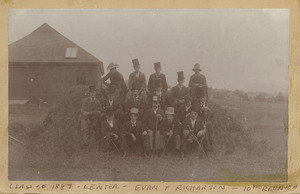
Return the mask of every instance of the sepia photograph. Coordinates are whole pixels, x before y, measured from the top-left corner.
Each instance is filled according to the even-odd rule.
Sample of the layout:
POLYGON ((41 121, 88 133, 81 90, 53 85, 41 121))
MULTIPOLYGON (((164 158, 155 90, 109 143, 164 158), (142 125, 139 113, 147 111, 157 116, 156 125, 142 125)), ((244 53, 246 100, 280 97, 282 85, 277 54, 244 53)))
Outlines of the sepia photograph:
POLYGON ((110 181, 197 182, 288 182, 288 109, 289 87, 289 8, 233 8, 205 9, 9 9, 8 24, 8 181, 110 181))

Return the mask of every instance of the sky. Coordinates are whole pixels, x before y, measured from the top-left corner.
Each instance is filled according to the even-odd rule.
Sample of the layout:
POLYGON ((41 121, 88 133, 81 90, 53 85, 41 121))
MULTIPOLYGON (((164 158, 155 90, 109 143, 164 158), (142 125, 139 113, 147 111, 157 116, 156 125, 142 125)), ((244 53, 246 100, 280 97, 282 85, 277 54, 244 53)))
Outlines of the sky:
POLYGON ((119 69, 126 81, 133 70, 132 59, 138 58, 141 65, 141 71, 145 73, 148 82, 149 75, 154 72, 153 63, 161 61, 162 71, 166 76, 169 86, 176 85, 177 71, 184 71, 185 78, 185 85, 188 85, 189 78, 193 73, 192 69, 195 63, 199 63, 207 80, 208 86, 213 88, 235 90, 241 90, 249 92, 266 92, 275 93, 279 92, 288 93, 289 36, 289 10, 280 8, 270 9, 232 9, 9 9, 9 44, 26 36, 45 22, 103 62, 105 70, 111 61, 120 65, 119 69))

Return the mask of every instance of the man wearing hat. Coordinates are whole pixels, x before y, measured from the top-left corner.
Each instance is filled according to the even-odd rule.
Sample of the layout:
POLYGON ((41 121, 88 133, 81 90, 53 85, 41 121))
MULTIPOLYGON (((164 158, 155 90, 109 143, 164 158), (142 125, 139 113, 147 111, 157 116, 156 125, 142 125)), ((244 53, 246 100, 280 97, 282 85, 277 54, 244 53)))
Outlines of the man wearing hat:
POLYGON ((154 65, 155 73, 150 75, 148 83, 148 90, 151 94, 152 93, 155 91, 154 80, 160 80, 162 87, 162 91, 165 92, 169 89, 168 88, 166 77, 165 75, 161 73, 161 66, 160 62, 158 62, 154 63, 154 65))
POLYGON ((120 152, 120 148, 119 150, 120 144, 120 136, 122 129, 122 125, 114 118, 114 114, 112 108, 107 108, 106 111, 106 118, 103 122, 102 120, 102 127, 101 125, 102 130, 102 134, 104 135, 103 139, 103 143, 104 151, 106 152, 107 156, 108 158, 110 154, 110 151, 115 149, 119 152, 120 152))
POLYGON ((158 97, 157 96, 153 96, 152 105, 152 107, 145 112, 143 121, 146 129, 143 133, 145 141, 146 149, 146 150, 149 154, 152 151, 162 151, 164 148, 163 141, 160 140, 164 137, 160 134, 161 125, 164 117, 164 113, 159 107, 158 97))
POLYGON ((149 94, 148 102, 148 106, 151 107, 152 105, 153 97, 156 96, 157 96, 158 101, 159 105, 162 110, 165 110, 167 102, 167 100, 166 93, 162 91, 162 84, 160 80, 161 79, 154 79, 153 81, 153 85, 154 89, 155 89, 153 93, 149 94))
POLYGON ((103 105, 103 109, 105 110, 110 108, 113 112, 115 117, 120 121, 122 121, 122 107, 119 101, 115 96, 116 91, 113 85, 111 85, 107 88, 106 93, 106 98, 104 100, 103 105))
POLYGON ((202 138, 204 136, 205 132, 203 129, 204 129, 204 124, 202 120, 200 119, 198 115, 199 115, 198 110, 194 108, 192 108, 191 113, 189 118, 185 119, 185 120, 183 123, 183 129, 182 148, 181 157, 185 157, 184 156, 188 150, 188 146, 191 148, 195 146, 199 146, 198 144, 199 142, 202 146, 203 145, 202 138))
POLYGON ((130 120, 126 122, 123 126, 122 141, 122 149, 124 153, 123 157, 125 157, 129 151, 132 151, 137 154, 143 154, 144 152, 144 145, 142 133, 145 130, 142 122, 138 120, 137 121, 139 114, 139 110, 134 107, 130 109, 130 120))
POLYGON ((84 98, 81 109, 81 115, 80 119, 81 123, 81 130, 83 134, 83 140, 84 146, 83 144, 82 148, 88 145, 90 141, 90 135, 91 131, 93 131, 100 134, 100 119, 103 114, 102 105, 101 101, 100 100, 96 98, 96 87, 94 86, 89 86, 89 96, 85 98, 84 98))
POLYGON ((206 79, 204 75, 199 72, 202 71, 199 64, 195 64, 193 70, 195 73, 190 77, 189 86, 191 88, 190 92, 193 99, 193 101, 199 99, 203 99, 204 97, 207 101, 208 97, 207 88, 207 84, 206 79))
POLYGON ((177 119, 175 119, 175 111, 174 107, 167 107, 166 111, 165 112, 166 118, 163 122, 162 126, 161 127, 162 134, 164 135, 165 145, 165 150, 168 150, 175 153, 175 154, 179 154, 180 152, 180 147, 182 131, 181 130, 181 125, 177 119))
POLYGON ((123 77, 122 74, 116 69, 120 66, 118 64, 114 63, 110 63, 107 68, 107 70, 110 72, 102 78, 103 81, 106 86, 113 85, 116 90, 116 98, 120 100, 120 102, 123 102, 124 98, 125 100, 125 95, 127 91, 127 87, 123 77), (105 81, 107 80, 110 79, 110 84, 106 83, 105 81))
POLYGON ((125 101, 124 106, 126 118, 129 116, 130 109, 134 107, 138 108, 140 117, 142 117, 146 109, 146 105, 147 105, 145 100, 140 95, 140 91, 136 84, 137 83, 133 83, 132 85, 131 92, 131 96, 125 101))
POLYGON ((144 73, 140 72, 140 64, 137 58, 132 60, 133 66, 135 71, 129 75, 129 79, 128 84, 130 91, 132 88, 133 84, 135 84, 137 88, 138 88, 142 90, 146 90, 146 77, 144 73))
POLYGON ((177 115, 180 122, 183 123, 185 119, 189 118, 190 116, 190 115, 192 108, 192 101, 190 96, 186 96, 184 99, 184 104, 180 106, 177 112, 177 115))
POLYGON ((181 72, 177 72, 178 78, 177 77, 178 85, 172 87, 171 91, 171 95, 174 107, 175 107, 176 113, 180 106, 184 104, 184 98, 188 96, 189 94, 189 88, 183 85, 184 81, 184 76, 183 71, 179 71, 181 72))

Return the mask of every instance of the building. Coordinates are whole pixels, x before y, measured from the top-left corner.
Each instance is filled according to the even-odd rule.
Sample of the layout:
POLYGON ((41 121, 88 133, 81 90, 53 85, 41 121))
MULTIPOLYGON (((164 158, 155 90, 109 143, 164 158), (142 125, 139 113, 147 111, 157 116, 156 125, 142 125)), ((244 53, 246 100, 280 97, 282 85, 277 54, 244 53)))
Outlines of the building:
POLYGON ((46 23, 45 23, 28 35, 17 41, 9 45, 9 100, 34 100, 41 99, 45 101, 50 101, 55 100, 62 95, 72 87, 76 85, 98 85, 101 76, 104 72, 102 62, 73 42, 62 35, 46 23))

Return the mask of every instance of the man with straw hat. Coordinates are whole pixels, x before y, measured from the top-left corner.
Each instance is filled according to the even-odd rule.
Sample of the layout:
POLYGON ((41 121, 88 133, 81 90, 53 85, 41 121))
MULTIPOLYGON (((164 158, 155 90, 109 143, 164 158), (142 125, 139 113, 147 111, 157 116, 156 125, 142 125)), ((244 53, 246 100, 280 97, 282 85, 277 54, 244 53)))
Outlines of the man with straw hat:
POLYGON ((199 72, 202 71, 199 64, 195 64, 193 70, 195 73, 190 77, 189 86, 191 89, 190 93, 192 98, 193 98, 193 101, 197 100, 201 100, 201 99, 205 98, 207 102, 208 97, 207 88, 207 84, 206 79, 204 75, 199 72))
POLYGON ((139 110, 134 107, 130 109, 130 120, 126 122, 123 126, 124 127, 122 135, 122 149, 124 153, 122 158, 126 157, 127 153, 131 151, 137 154, 143 154, 144 152, 144 147, 143 136, 142 134, 144 130, 144 126, 142 122, 138 120, 137 121, 139 114, 139 110))
POLYGON ((97 98, 96 97, 96 87, 94 86, 89 86, 89 97, 86 97, 83 101, 81 109, 81 115, 80 119, 81 123, 81 130, 83 134, 82 136, 83 142, 84 143, 82 147, 83 148, 89 144, 90 142, 90 133, 93 131, 100 134, 99 129, 101 116, 103 115, 102 102, 97 98))
POLYGON ((125 95, 127 91, 127 87, 123 77, 122 74, 116 69, 120 66, 117 64, 112 62, 108 65, 107 70, 110 72, 102 78, 104 85, 108 86, 107 87, 111 85, 116 89, 116 98, 120 100, 120 102, 123 102, 124 98, 125 100, 125 95), (110 79, 110 84, 106 83, 105 81, 107 80, 110 79))
POLYGON ((164 117, 164 113, 159 107, 158 96, 153 96, 152 103, 152 107, 145 112, 143 121, 146 128, 146 129, 143 133, 145 141, 147 154, 148 153, 157 152, 162 152, 163 148, 164 148, 163 141, 161 141, 162 136, 163 137, 160 133, 160 126, 162 122, 164 117))
POLYGON ((151 94, 152 93, 155 91, 154 83, 154 80, 160 80, 162 87, 162 91, 165 92, 169 89, 168 88, 166 77, 162 72, 161 74, 161 66, 160 62, 158 62, 154 63, 154 65, 155 73, 150 75, 148 83, 148 90, 151 94))
POLYGON ((182 71, 177 72, 178 79, 177 77, 178 84, 176 86, 172 87, 171 91, 171 95, 173 103, 172 103, 175 108, 176 112, 180 106, 184 104, 184 98, 188 96, 189 96, 189 88, 183 85, 184 81, 184 73, 183 71, 182 71))
POLYGON ((180 151, 181 135, 181 125, 177 119, 175 119, 175 111, 174 107, 167 107, 166 111, 165 112, 166 118, 163 123, 161 127, 162 129, 162 134, 164 135, 165 145, 164 151, 166 151, 167 150, 179 155, 180 151))

